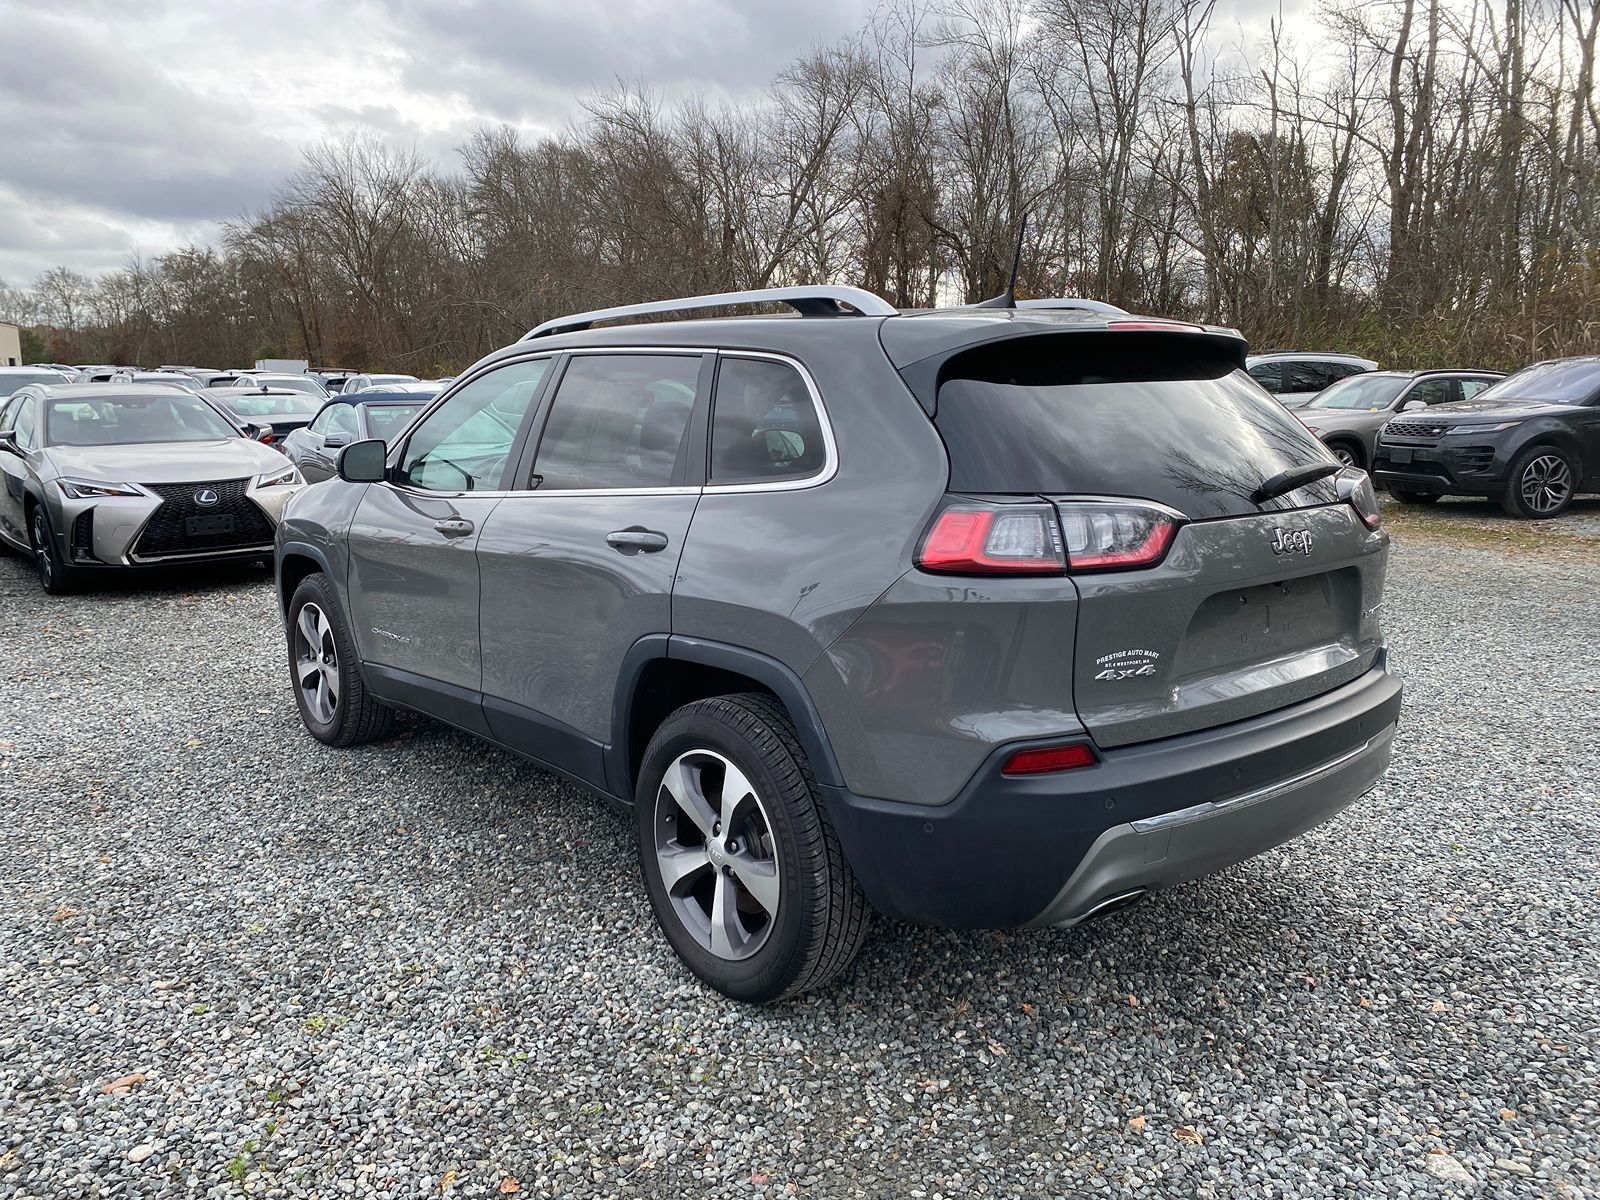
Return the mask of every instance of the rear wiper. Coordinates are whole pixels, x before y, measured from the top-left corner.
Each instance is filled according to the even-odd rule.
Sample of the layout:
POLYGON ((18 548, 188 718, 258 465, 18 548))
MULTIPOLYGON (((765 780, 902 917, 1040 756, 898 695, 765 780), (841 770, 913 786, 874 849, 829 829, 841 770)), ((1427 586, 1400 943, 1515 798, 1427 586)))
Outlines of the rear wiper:
POLYGON ((1335 474, 1344 468, 1336 462, 1310 464, 1281 471, 1263 482, 1250 497, 1253 502, 1260 503, 1335 474))

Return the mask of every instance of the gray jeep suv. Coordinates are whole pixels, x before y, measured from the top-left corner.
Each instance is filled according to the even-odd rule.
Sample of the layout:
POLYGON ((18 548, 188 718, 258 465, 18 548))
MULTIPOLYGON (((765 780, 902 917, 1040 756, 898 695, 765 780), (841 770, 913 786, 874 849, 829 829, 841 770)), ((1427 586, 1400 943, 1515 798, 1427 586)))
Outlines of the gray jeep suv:
POLYGON ((960 309, 908 315, 855 288, 794 288, 612 310, 551 322, 464 372, 392 445, 360 441, 340 451, 339 477, 296 496, 278 533, 277 569, 294 694, 309 732, 333 746, 382 737, 396 707, 424 712, 513 750, 633 811, 648 898, 673 949, 700 978, 738 1000, 767 1001, 828 983, 857 953, 870 911, 952 927, 1067 926, 1272 847, 1328 818, 1372 787, 1386 769, 1401 702, 1378 628, 1388 544, 1372 489, 1244 374, 1244 343, 1233 331, 1077 309, 960 309), (595 326, 604 319, 759 300, 789 303, 801 315, 595 326))

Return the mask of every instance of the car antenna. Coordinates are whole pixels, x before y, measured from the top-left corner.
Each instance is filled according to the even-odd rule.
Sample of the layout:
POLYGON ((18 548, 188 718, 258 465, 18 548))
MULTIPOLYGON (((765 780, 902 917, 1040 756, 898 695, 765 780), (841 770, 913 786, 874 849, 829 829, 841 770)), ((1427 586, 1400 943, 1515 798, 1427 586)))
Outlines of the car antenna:
POLYGON ((1027 214, 1023 213, 1021 221, 1013 261, 1008 283, 1004 292, 997 296, 977 303, 972 307, 983 308, 1016 309, 1016 287, 1027 223, 1027 214))

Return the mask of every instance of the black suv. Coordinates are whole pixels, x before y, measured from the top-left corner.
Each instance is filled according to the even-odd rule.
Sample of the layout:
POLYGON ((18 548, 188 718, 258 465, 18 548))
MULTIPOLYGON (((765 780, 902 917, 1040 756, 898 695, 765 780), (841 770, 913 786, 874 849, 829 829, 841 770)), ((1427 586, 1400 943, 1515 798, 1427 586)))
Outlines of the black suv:
POLYGON ((799 287, 603 311, 552 321, 467 370, 391 441, 357 441, 339 451, 338 478, 303 490, 284 518, 276 554, 292 687, 308 731, 335 746, 383 736, 393 708, 420 710, 527 756, 633 811, 644 883, 665 936, 690 969, 732 997, 764 1001, 828 982, 852 960, 871 906, 899 918, 957 927, 1070 925, 1274 846, 1336 813, 1377 782, 1388 762, 1402 689, 1387 671, 1379 622, 1387 551, 1373 490, 1244 373, 1244 342, 1235 332, 1075 307, 901 312, 857 289, 799 287), (597 326, 605 319, 779 300, 803 315, 597 326))
POLYGON ((1428 505, 1444 495, 1479 496, 1497 499, 1511 516, 1548 519, 1564 512, 1577 492, 1600 491, 1600 356, 1548 360, 1523 369, 1468 400, 1434 406, 1423 413, 1399 415, 1379 431, 1373 467, 1373 477, 1401 502, 1428 505))

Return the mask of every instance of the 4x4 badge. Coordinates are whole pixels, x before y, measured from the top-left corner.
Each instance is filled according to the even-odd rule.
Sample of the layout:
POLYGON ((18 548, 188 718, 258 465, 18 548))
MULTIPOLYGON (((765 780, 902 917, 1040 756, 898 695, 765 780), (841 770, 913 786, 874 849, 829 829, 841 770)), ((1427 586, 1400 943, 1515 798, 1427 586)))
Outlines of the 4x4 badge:
POLYGON ((1291 554, 1297 552, 1308 555, 1312 553, 1312 540, 1310 530, 1304 529, 1286 530, 1282 528, 1275 528, 1271 546, 1275 555, 1291 554))

